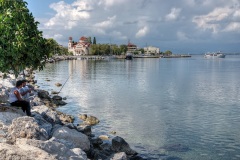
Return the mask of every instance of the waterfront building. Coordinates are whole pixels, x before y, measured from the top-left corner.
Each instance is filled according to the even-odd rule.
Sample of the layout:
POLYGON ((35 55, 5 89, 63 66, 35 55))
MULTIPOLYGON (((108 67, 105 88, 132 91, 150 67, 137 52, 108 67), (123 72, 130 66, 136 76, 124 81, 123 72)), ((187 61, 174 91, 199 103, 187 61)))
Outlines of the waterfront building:
POLYGON ((127 48, 127 52, 130 53, 134 54, 138 53, 139 55, 140 51, 138 51, 138 49, 137 45, 136 45, 132 43, 128 42, 127 48))
POLYGON ((88 55, 90 54, 90 50, 91 44, 88 39, 89 38, 87 38, 83 36, 83 37, 80 38, 78 42, 74 42, 72 38, 73 37, 69 37, 68 48, 68 52, 72 52, 74 56, 75 55, 88 55))
POLYGON ((144 47, 144 54, 148 54, 146 55, 150 54, 154 54, 155 55, 160 53, 160 49, 156 47, 150 46, 146 47, 144 47))

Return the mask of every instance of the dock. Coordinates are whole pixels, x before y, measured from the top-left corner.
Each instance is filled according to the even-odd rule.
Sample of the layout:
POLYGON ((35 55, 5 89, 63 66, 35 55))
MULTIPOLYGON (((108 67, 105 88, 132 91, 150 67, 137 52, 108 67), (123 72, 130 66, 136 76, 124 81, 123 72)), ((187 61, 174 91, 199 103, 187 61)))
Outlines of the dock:
POLYGON ((191 55, 187 55, 183 54, 185 55, 181 54, 183 55, 170 55, 160 57, 162 58, 187 58, 191 57, 191 55))

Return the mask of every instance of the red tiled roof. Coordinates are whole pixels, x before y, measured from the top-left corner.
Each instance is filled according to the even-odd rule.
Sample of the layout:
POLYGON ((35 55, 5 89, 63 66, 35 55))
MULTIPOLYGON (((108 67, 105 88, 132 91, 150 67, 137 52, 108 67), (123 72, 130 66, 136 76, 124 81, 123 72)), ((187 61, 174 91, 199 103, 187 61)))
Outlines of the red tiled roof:
POLYGON ((136 47, 136 45, 129 42, 128 45, 128 47, 136 47))
POLYGON ((81 41, 86 41, 87 39, 87 38, 83 36, 83 37, 80 38, 81 41))

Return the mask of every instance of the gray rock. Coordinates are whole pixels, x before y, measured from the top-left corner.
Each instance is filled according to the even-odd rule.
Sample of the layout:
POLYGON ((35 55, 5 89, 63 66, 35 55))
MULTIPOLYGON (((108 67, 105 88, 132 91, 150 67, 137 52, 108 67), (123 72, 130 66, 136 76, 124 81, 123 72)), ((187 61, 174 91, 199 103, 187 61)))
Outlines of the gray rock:
POLYGON ((51 139, 47 141, 34 140, 30 139, 18 139, 17 138, 16 145, 26 145, 33 146, 45 151, 46 152, 50 154, 55 156, 58 160, 65 160, 75 158, 73 159, 83 160, 87 160, 87 158, 86 153, 79 148, 76 148, 70 149, 67 147, 62 143, 60 143, 51 139))
POLYGON ((0 159, 5 160, 41 160, 56 160, 58 159, 54 157, 56 156, 51 155, 48 153, 36 147, 35 147, 28 145, 11 145, 4 143, 4 146, 2 143, 0 146, 0 159))
POLYGON ((136 151, 132 150, 127 142, 122 138, 118 136, 116 138, 115 136, 112 140, 112 149, 116 152, 124 152, 128 155, 136 155, 137 153, 136 151))
POLYGON ((12 140, 13 142, 18 138, 36 139, 38 140, 47 140, 49 137, 48 131, 44 125, 40 126, 34 118, 25 116, 24 117, 20 117, 13 120, 12 124, 8 127, 8 138, 12 140))
POLYGON ((83 133, 88 136, 90 136, 92 134, 91 127, 91 126, 83 124, 81 124, 77 126, 77 130, 83 133))
POLYGON ((4 106, 6 107, 1 106, 3 107, 0 107, 0 122, 1 122, 6 125, 10 125, 11 124, 13 119, 27 115, 20 109, 15 108, 17 107, 4 106))
POLYGON ((50 99, 49 92, 44 90, 38 90, 38 97, 42 99, 50 99))
POLYGON ((45 138, 46 136, 48 140, 51 136, 51 132, 53 127, 53 124, 48 121, 45 120, 44 117, 39 114, 36 114, 34 117, 35 120, 41 129, 45 134, 45 138))
POLYGON ((58 106, 63 106, 67 104, 67 103, 61 100, 53 100, 52 102, 58 106))
POLYGON ((71 129, 77 129, 77 127, 72 123, 68 123, 63 126, 65 126, 71 129))
POLYGON ((33 107, 32 111, 39 113, 44 119, 53 125, 56 124, 62 124, 61 120, 60 120, 58 115, 57 112, 54 111, 45 106, 37 106, 33 107))
POLYGON ((112 160, 127 160, 127 157, 126 153, 122 152, 120 152, 115 154, 109 159, 112 160))
POLYGON ((62 97, 57 95, 56 95, 51 98, 54 100, 62 100, 62 97))
POLYGON ((70 142, 75 145, 73 146, 76 148, 80 148, 85 151, 88 151, 90 148, 90 142, 87 136, 78 131, 74 129, 70 129, 67 127, 62 127, 58 129, 53 133, 53 137, 55 137, 57 139, 63 139, 70 142))

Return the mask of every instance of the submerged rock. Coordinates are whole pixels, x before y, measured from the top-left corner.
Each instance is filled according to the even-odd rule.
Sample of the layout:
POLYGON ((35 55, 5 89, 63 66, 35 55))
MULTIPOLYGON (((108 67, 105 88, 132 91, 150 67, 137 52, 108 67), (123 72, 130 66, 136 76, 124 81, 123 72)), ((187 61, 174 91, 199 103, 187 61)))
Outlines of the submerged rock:
POLYGON ((63 86, 61 85, 63 84, 59 83, 54 84, 58 87, 63 86))
POLYGON ((84 124, 91 125, 95 125, 99 123, 101 121, 97 120, 99 119, 93 116, 88 116, 84 122, 84 124))
POLYGON ((79 117, 80 119, 85 121, 87 118, 87 114, 83 114, 79 115, 79 117))

